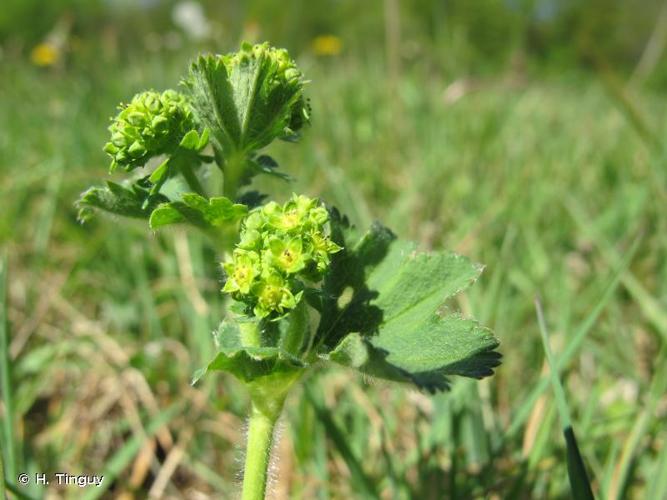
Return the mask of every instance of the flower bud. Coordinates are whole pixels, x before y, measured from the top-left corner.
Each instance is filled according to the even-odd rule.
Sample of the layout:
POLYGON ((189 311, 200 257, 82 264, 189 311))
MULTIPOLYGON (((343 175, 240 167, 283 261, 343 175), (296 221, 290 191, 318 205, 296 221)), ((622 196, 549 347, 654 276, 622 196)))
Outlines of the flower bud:
POLYGON ((173 90, 168 90, 160 94, 154 91, 148 91, 135 95, 129 105, 119 107, 120 111, 110 124, 111 140, 103 149, 112 159, 112 171, 117 165, 129 170, 145 165, 151 157, 173 152, 187 132, 195 128, 193 116, 188 102, 185 96, 173 90))

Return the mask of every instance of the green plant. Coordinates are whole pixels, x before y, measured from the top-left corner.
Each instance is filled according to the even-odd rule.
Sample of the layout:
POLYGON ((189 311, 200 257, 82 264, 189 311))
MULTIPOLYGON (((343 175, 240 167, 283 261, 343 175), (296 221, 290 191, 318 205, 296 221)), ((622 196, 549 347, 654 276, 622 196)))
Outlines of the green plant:
POLYGON ((146 92, 135 96, 111 123, 111 140, 104 149, 112 158, 111 167, 142 173, 122 184, 110 182, 104 187, 94 187, 84 192, 78 202, 81 220, 88 220, 96 209, 123 216, 147 219, 152 229, 182 222, 206 232, 222 256, 226 278, 223 290, 229 297, 226 314, 215 335, 217 354, 209 364, 195 374, 194 382, 210 371, 229 371, 247 386, 252 403, 242 498, 263 498, 274 426, 290 388, 312 367, 326 361, 352 368, 370 376, 408 383, 429 392, 446 390, 451 375, 479 378, 490 375, 499 362, 498 343, 492 333, 472 319, 448 312, 445 303, 475 281, 483 268, 464 257, 448 252, 420 253, 412 243, 399 240, 390 230, 377 222, 365 232, 353 227, 339 210, 298 194, 283 204, 265 200, 267 196, 248 188, 254 176, 264 174, 286 178, 275 160, 261 151, 276 139, 295 141, 311 117, 303 93, 304 77, 286 51, 267 45, 243 45, 237 54, 199 56, 183 81, 184 92, 146 92), (151 158, 163 158, 152 166, 151 158))

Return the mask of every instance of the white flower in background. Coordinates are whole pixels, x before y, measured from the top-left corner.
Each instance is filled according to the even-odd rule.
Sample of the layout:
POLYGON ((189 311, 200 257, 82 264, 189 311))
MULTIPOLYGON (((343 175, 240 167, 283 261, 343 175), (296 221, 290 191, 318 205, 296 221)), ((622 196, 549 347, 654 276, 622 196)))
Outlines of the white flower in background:
POLYGON ((172 19, 175 25, 182 29, 191 39, 199 40, 209 37, 211 30, 211 26, 206 17, 203 8, 199 2, 192 0, 176 3, 172 11, 172 19))

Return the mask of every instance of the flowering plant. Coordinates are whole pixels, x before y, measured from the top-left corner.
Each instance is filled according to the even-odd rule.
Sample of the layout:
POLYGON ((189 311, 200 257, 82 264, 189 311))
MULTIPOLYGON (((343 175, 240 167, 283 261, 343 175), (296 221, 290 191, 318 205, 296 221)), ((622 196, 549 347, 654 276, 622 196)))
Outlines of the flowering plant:
POLYGON ((286 203, 265 202, 266 196, 247 188, 256 174, 284 177, 275 160, 261 151, 277 139, 296 141, 311 117, 303 93, 304 77, 286 51, 265 45, 244 44, 236 54, 199 56, 182 82, 185 91, 145 92, 134 97, 111 122, 111 138, 104 149, 112 158, 111 169, 140 170, 142 174, 122 184, 109 182, 103 187, 94 187, 84 192, 78 202, 81 220, 87 220, 97 210, 123 216, 147 219, 152 230, 172 224, 187 224, 205 232, 223 256, 224 284, 222 291, 229 297, 225 316, 214 336, 218 354, 193 377, 195 382, 210 371, 227 371, 244 383, 251 395, 251 407, 243 491, 243 499, 263 499, 274 426, 290 388, 314 365, 330 361, 371 376, 411 384, 430 393, 447 389, 451 374, 479 378, 490 375, 499 362, 498 343, 492 333, 472 319, 444 311, 442 304, 477 280, 482 268, 464 257, 448 252, 420 253, 412 243, 401 241, 379 222, 364 232, 352 226, 339 211, 305 195, 293 195, 286 203), (208 182, 210 168, 222 171, 222 187, 208 182), (158 156, 162 162, 148 162, 158 156))

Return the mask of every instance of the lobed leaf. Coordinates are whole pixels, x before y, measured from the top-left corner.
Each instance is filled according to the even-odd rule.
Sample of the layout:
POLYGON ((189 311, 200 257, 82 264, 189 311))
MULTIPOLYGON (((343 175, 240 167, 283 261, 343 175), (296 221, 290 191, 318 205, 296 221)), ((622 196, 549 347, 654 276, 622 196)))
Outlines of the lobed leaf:
POLYGON ((249 175, 266 174, 287 181, 291 180, 290 176, 278 170, 279 165, 273 158, 267 155, 261 155, 256 158, 251 158, 249 161, 249 175))
POLYGON ((79 220, 86 221, 92 217, 94 209, 100 210, 117 215, 136 218, 149 218, 153 209, 161 203, 168 201, 166 197, 160 194, 152 194, 149 188, 150 184, 145 178, 126 186, 109 181, 108 180, 105 187, 91 187, 82 194, 76 204, 79 209, 79 220))
POLYGON ((302 94, 303 81, 300 73, 284 50, 274 48, 266 44, 252 46, 244 44, 239 52, 225 55, 211 55, 201 56, 191 65, 189 77, 183 82, 190 91, 193 109, 200 123, 211 130, 213 143, 227 154, 235 151, 254 151, 267 145, 275 139, 293 137, 308 119, 308 115, 302 94))
POLYGON ((213 144, 225 151, 234 150, 240 138, 240 127, 236 105, 233 98, 233 92, 225 64, 221 56, 202 55, 191 65, 189 77, 184 83, 190 92, 192 107, 199 122, 205 127, 211 130, 213 144))
MULTIPOLYGON (((499 343, 491 332, 474 321, 455 314, 446 314, 441 310, 444 303, 474 282, 483 269, 463 257, 449 252, 417 253, 411 243, 399 242, 389 230, 377 224, 354 244, 335 257, 331 274, 326 280, 321 322, 318 334, 321 343, 330 350, 329 359, 371 375, 392 380, 410 381, 422 388, 432 391, 448 388, 448 374, 479 378, 492 374, 492 369, 499 364, 500 356, 495 350, 499 343), (346 294, 352 295, 347 301, 343 300, 346 294)), ((339 238, 349 236, 350 231, 339 228, 336 233, 339 238)))
POLYGON ((275 347, 246 347, 227 351, 219 351, 213 359, 203 368, 193 374, 192 384, 194 384, 210 371, 227 371, 243 382, 250 383, 258 379, 279 373, 286 373, 301 369, 302 365, 279 349, 275 347))

